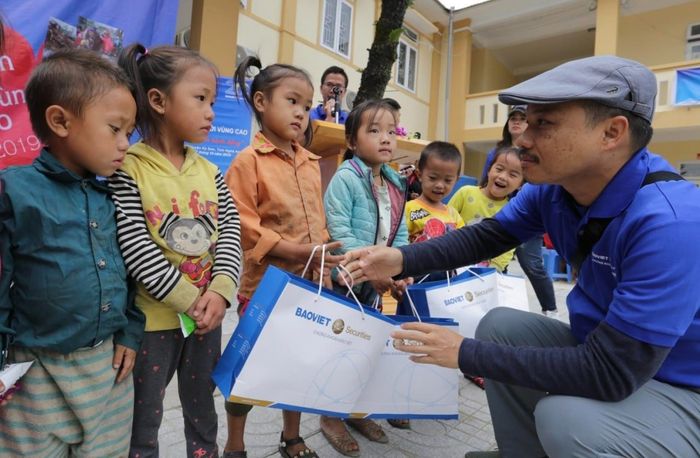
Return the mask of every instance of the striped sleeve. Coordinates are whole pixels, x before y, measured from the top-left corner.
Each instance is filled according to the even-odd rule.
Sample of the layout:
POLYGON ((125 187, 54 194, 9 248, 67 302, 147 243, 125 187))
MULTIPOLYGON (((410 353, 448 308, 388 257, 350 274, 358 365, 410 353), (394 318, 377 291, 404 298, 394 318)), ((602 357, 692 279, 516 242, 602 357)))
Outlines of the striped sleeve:
POLYGON ((129 274, 145 286, 146 290, 156 299, 180 312, 184 312, 192 305, 199 295, 199 289, 184 278, 177 268, 167 260, 159 247, 153 240, 148 229, 139 191, 137 184, 126 172, 119 170, 109 178, 109 185, 112 191, 112 196, 115 206, 118 242, 129 274))
POLYGON ((212 280, 208 289, 218 293, 231 303, 239 281, 239 277, 241 268, 242 254, 240 238, 241 232, 240 217, 229 189, 226 185, 221 172, 217 171, 215 181, 218 198, 218 236, 215 249, 214 264, 212 271, 212 280))

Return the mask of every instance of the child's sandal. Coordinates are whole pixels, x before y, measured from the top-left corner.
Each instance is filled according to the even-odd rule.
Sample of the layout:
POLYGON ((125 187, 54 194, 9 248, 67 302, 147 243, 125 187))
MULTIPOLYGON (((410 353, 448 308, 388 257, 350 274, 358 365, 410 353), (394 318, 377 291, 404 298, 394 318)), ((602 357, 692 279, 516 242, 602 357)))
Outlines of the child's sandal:
POLYGON ((281 432, 280 440, 280 444, 278 449, 281 456, 285 458, 319 458, 315 451, 313 451, 308 448, 306 448, 295 455, 292 456, 287 450, 288 447, 299 444, 305 444, 303 438, 299 437, 294 438, 285 440, 281 432))

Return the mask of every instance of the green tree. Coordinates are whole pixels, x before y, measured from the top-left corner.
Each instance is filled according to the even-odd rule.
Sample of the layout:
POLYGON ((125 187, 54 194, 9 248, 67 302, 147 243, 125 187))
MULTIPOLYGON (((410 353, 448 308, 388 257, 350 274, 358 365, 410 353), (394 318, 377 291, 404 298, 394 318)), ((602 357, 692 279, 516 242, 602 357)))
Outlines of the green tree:
POLYGON ((375 34, 373 43, 369 51, 369 56, 366 68, 362 72, 361 82, 354 104, 358 104, 365 100, 383 98, 386 86, 390 80, 392 67, 397 57, 397 49, 398 41, 402 33, 403 20, 407 9, 413 0, 382 0, 381 13, 375 27, 375 34))

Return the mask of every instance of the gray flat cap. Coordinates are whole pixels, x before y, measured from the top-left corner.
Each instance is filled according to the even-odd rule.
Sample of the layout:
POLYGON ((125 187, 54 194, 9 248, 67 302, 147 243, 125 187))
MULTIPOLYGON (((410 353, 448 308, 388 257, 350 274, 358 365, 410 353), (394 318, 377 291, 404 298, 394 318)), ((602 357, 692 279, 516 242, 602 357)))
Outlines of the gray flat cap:
POLYGON ((645 119, 651 123, 654 111, 657 88, 656 78, 648 68, 635 61, 614 56, 596 56, 568 62, 505 90, 499 94, 499 100, 506 105, 559 103, 576 100, 593 100, 604 105, 629 111, 645 119))

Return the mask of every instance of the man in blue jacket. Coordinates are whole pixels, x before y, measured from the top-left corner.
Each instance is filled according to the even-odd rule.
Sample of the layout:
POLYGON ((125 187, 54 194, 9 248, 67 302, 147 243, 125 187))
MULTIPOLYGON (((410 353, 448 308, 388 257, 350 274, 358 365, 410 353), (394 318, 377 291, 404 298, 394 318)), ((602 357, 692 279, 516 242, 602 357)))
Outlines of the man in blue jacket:
POLYGON ((700 456, 700 189, 678 176, 664 159, 648 151, 656 92, 655 76, 640 63, 612 56, 600 56, 569 62, 500 93, 499 100, 509 105, 527 104, 528 128, 518 141, 523 169, 528 184, 496 217, 425 243, 403 247, 360 249, 347 254, 348 266, 357 282, 388 275, 413 276, 436 270, 445 270, 489 258, 547 231, 559 253, 579 270, 577 283, 567 299, 571 325, 539 315, 499 308, 484 316, 473 339, 466 339, 437 327, 420 324, 407 325, 394 337, 417 341, 420 345, 398 345, 418 362, 459 368, 465 373, 483 374, 499 452, 468 453, 467 457, 488 456, 520 457, 621 456, 629 457, 700 456))
POLYGON ((335 66, 331 66, 325 70, 322 76, 320 89, 323 100, 320 104, 313 108, 310 112, 310 120, 319 120, 332 122, 340 124, 345 124, 349 112, 342 110, 341 106, 348 84, 348 77, 345 71, 341 67, 335 66))

